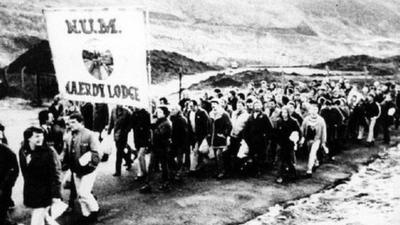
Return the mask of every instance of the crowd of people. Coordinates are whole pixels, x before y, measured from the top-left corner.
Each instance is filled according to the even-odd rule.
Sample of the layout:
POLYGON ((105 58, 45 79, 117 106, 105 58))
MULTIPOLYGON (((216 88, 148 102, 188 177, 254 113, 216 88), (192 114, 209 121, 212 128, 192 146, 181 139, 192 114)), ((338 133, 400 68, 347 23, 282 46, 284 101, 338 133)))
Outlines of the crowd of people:
POLYGON ((5 224, 12 224, 6 213, 12 205, 11 192, 20 169, 24 179, 24 204, 28 207, 33 208, 31 224, 57 224, 48 212, 50 206, 61 201, 61 188, 68 186, 71 190, 69 202, 70 209, 74 207, 74 198, 78 198, 84 221, 96 221, 99 210, 99 205, 92 191, 96 176, 96 169, 101 161, 107 161, 110 153, 103 151, 104 140, 112 134, 116 151, 115 172, 113 176, 120 177, 123 160, 127 170, 131 170, 133 162, 137 159, 138 163, 136 181, 142 182, 141 193, 151 193, 155 174, 161 171, 161 184, 159 189, 163 191, 170 190, 172 182, 183 180, 185 176, 201 177, 210 171, 219 179, 242 176, 260 177, 263 173, 274 168, 278 169, 277 183, 293 182, 300 177, 310 178, 321 163, 334 160, 334 156, 343 150, 345 143, 355 142, 369 146, 374 145, 375 138, 382 134, 384 144, 390 144, 390 128, 393 124, 397 130, 399 123, 400 91, 398 86, 390 82, 359 86, 344 79, 336 81, 326 80, 304 83, 290 80, 285 83, 268 83, 264 81, 258 84, 249 84, 247 88, 226 90, 216 89, 197 98, 184 91, 178 104, 171 104, 164 96, 147 109, 118 105, 110 111, 107 104, 76 103, 56 97, 49 108, 39 113, 39 127, 33 126, 26 129, 23 134, 24 139, 19 152, 19 168, 15 154, 8 148, 3 126, 0 126, 0 220, 5 224), (303 175, 295 169, 298 157, 307 160, 307 168, 303 175), (133 133, 133 146, 128 145, 129 133, 133 133), (148 154, 151 160, 146 160, 148 154))

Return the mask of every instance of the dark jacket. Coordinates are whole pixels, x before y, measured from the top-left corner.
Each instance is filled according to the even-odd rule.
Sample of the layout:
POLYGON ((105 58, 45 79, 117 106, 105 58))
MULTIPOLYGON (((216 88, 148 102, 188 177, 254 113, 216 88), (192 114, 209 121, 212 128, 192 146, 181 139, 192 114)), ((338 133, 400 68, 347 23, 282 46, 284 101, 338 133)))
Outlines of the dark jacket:
POLYGON ((290 117, 289 117, 287 121, 286 121, 282 119, 278 121, 276 131, 277 135, 276 135, 278 143, 284 150, 288 150, 288 147, 293 149, 294 144, 289 138, 291 134, 295 131, 299 132, 299 138, 300 136, 300 128, 298 124, 295 120, 290 117))
POLYGON ((266 141, 271 137, 272 131, 272 126, 270 121, 268 117, 263 113, 259 113, 255 119, 254 117, 254 113, 252 113, 249 118, 244 129, 243 135, 245 140, 251 149, 252 148, 257 148, 257 149, 266 147, 266 141))
POLYGON ((11 189, 14 185, 17 178, 19 174, 19 169, 17 160, 16 156, 8 146, 0 143, 0 190, 11 190, 11 189))
POLYGON ((85 128, 77 131, 73 131, 70 137, 67 138, 66 145, 66 149, 63 161, 63 170, 69 169, 73 172, 77 174, 78 176, 82 176, 90 173, 94 171, 97 167, 100 161, 99 150, 99 143, 98 139, 95 134, 91 131, 85 128), (92 158, 88 165, 81 166, 79 162, 79 158, 87 152, 91 152, 92 158))
POLYGON ((232 124, 228 115, 226 112, 221 112, 220 115, 216 114, 215 115, 213 111, 210 113, 211 117, 211 141, 210 139, 211 146, 218 147, 226 146, 227 144, 227 138, 229 135, 232 129, 232 124))
POLYGON ((64 108, 62 104, 59 105, 58 108, 56 106, 54 102, 49 108, 49 113, 50 111, 53 115, 55 120, 56 120, 60 117, 58 116, 61 116, 64 110, 64 108))
POLYGON ((195 114, 195 128, 192 127, 190 119, 190 114, 194 112, 190 111, 189 111, 187 115, 187 118, 189 126, 189 131, 191 144, 193 144, 197 142, 199 143, 208 135, 210 128, 209 130, 210 124, 210 119, 206 111, 200 108, 199 108, 197 112, 195 114))
POLYGON ((391 125, 393 122, 393 114, 392 116, 388 115, 388 112, 390 108, 396 108, 396 107, 393 101, 386 101, 386 100, 381 103, 381 114, 379 118, 380 122, 387 126, 391 125))
POLYGON ((380 112, 380 106, 375 101, 371 103, 366 103, 365 106, 365 114, 368 119, 372 118, 373 117, 379 116, 380 112))
POLYGON ((125 142, 127 141, 128 133, 130 132, 131 126, 130 120, 131 118, 131 114, 129 110, 122 107, 117 107, 112 110, 108 132, 110 134, 113 129, 114 129, 114 140, 117 142, 125 142))
POLYGON ((188 137, 189 137, 188 132, 188 124, 187 119, 181 114, 183 113, 179 113, 176 115, 172 115, 171 114, 170 119, 172 123, 172 147, 174 148, 178 148, 185 147, 187 146, 189 142, 188 137))
POLYGON ((23 193, 24 199, 24 203, 27 207, 38 208, 50 206, 52 202, 52 198, 61 198, 61 182, 60 178, 61 170, 61 165, 56 152, 50 148, 45 146, 39 147, 35 151, 30 150, 29 146, 22 146, 19 152, 21 170, 24 178, 24 189, 23 193))
POLYGON ((150 130, 151 124, 150 113, 148 112, 144 109, 138 109, 140 110, 136 110, 132 113, 131 120, 131 124, 133 129, 135 146, 138 149, 142 147, 148 147, 150 142, 150 130))
POLYGON ((154 124, 153 139, 153 147, 156 149, 164 149, 170 147, 172 134, 172 126, 170 121, 166 118, 161 118, 163 119, 158 119, 155 125, 154 124))

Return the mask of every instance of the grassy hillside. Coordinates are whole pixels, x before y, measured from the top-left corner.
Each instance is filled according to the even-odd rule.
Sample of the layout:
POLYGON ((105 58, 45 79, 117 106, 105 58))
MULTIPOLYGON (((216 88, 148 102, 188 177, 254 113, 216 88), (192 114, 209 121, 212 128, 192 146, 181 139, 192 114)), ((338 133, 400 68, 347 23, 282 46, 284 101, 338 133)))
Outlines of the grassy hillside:
POLYGON ((354 55, 352 56, 345 56, 327 61, 327 62, 317 64, 313 66, 315 68, 324 69, 328 66, 330 70, 349 71, 367 71, 371 74, 376 75, 392 75, 398 73, 398 67, 400 63, 400 56, 395 56, 384 58, 373 57, 365 55, 354 55))
POLYGON ((46 39, 46 31, 41 10, 46 7, 81 6, 121 6, 139 4, 145 5, 151 12, 150 18, 151 48, 177 52, 197 60, 216 63, 226 64, 227 59, 244 60, 268 64, 310 64, 327 60, 345 55, 355 55, 364 54, 384 57, 397 54, 396 50, 400 48, 400 42, 398 38, 400 29, 400 1, 394 0, 377 1, 373 0, 283 0, 279 1, 269 0, 166 0, 162 1, 150 0, 99 0, 91 2, 80 0, 24 0, 14 1, 0 0, 0 23, 2 30, 0 37, 0 66, 7 65, 23 52, 42 39, 46 39))

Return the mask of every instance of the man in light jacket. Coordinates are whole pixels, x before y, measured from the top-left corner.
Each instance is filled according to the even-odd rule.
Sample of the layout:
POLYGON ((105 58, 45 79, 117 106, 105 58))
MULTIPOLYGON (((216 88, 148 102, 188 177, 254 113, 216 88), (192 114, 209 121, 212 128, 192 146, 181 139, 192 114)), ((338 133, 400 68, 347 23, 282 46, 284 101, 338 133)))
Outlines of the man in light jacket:
POLYGON ((78 113, 76 113, 69 116, 69 124, 72 133, 67 141, 66 150, 63 162, 64 164, 64 170, 69 169, 71 170, 79 200, 84 218, 87 222, 96 221, 99 210, 99 206, 91 191, 96 177, 96 169, 100 161, 99 150, 99 141, 95 133, 84 127, 84 121, 82 115, 78 113))

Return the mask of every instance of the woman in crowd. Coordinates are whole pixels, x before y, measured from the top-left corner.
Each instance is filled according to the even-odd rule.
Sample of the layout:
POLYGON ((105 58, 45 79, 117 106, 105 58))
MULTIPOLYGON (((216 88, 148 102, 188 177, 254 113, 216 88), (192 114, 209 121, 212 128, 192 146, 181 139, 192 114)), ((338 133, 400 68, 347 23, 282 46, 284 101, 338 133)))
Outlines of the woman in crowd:
POLYGON ((44 131, 40 128, 34 127, 30 127, 23 132, 24 140, 22 146, 19 152, 21 170, 24 180, 24 189, 23 191, 24 203, 27 207, 32 208, 31 225, 57 224, 48 212, 48 207, 55 203, 61 199, 61 183, 60 179, 61 169, 61 165, 56 152, 47 146, 44 142, 44 131))

